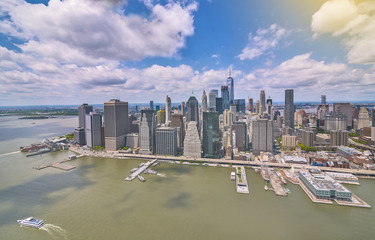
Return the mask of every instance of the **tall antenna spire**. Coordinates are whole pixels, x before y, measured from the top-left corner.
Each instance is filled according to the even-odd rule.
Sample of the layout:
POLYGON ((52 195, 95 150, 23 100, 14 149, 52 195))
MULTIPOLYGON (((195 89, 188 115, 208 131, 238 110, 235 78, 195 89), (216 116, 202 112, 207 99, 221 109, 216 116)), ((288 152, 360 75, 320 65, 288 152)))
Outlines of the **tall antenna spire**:
POLYGON ((231 77, 232 67, 230 65, 229 72, 229 77, 231 77))

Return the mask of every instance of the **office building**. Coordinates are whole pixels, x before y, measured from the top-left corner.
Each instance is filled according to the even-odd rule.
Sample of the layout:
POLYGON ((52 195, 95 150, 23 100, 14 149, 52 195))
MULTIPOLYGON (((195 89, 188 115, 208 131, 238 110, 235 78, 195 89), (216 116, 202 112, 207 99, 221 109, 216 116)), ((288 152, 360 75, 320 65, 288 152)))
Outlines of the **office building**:
POLYGON ((166 112, 163 110, 159 110, 157 113, 157 125, 161 125, 166 123, 166 112))
POLYGON ((202 104, 201 108, 202 112, 206 112, 207 110, 207 96, 205 92, 205 91, 204 89, 202 96, 202 104))
POLYGON ((90 113, 86 115, 85 129, 86 145, 90 148, 92 148, 98 146, 102 146, 102 129, 101 131, 102 125, 102 117, 99 113, 93 112, 90 113))
POLYGON ((177 128, 171 127, 161 127, 156 129, 156 134, 155 132, 156 140, 156 154, 159 155, 168 155, 173 156, 177 155, 178 146, 177 139, 177 128))
POLYGON ((161 111, 160 105, 156 105, 155 107, 155 111, 158 112, 160 109, 161 111))
POLYGON ((86 144, 85 137, 85 129, 81 127, 76 127, 74 131, 74 142, 79 145, 81 146, 86 144))
POLYGON ((371 138, 372 144, 374 144, 375 146, 375 107, 374 107, 371 112, 372 123, 371 132, 371 138))
POLYGON ((137 133, 130 133, 126 135, 126 145, 124 146, 134 149, 139 147, 139 134, 137 133))
POLYGON ((209 98, 208 96, 209 100, 209 107, 211 108, 215 108, 216 106, 216 97, 219 97, 216 95, 216 91, 215 93, 212 89, 209 93, 209 98))
POLYGON ((129 118, 129 133, 139 133, 139 121, 136 116, 132 115, 131 115, 127 118, 129 118))
POLYGON ((249 98, 249 109, 248 107, 249 112, 253 113, 253 109, 254 111, 253 106, 253 98, 249 98))
POLYGON ((228 86, 221 86, 221 97, 223 100, 223 107, 224 111, 225 109, 229 109, 230 105, 230 100, 228 86))
POLYGON ((237 121, 232 123, 231 129, 232 133, 236 148, 238 148, 239 151, 246 151, 248 148, 248 141, 247 126, 245 122, 239 122, 237 121))
POLYGON ((256 107, 255 112, 257 115, 260 115, 261 111, 260 113, 260 101, 258 100, 256 100, 256 106, 255 109, 256 107))
POLYGON ((223 123, 225 127, 229 127, 233 125, 232 124, 235 120, 235 112, 233 112, 229 110, 224 110, 223 115, 223 123))
POLYGON ((285 104, 284 115, 284 119, 285 127, 290 127, 288 128, 294 129, 294 114, 295 110, 294 101, 294 90, 292 89, 286 89, 285 92, 285 104))
POLYGON ((155 101, 151 100, 149 105, 151 106, 149 106, 151 110, 154 110, 154 102, 155 101))
POLYGON ((165 123, 168 124, 169 124, 169 123, 171 119, 171 110, 172 112, 171 105, 171 99, 167 94, 166 100, 166 104, 165 108, 166 116, 165 123))
POLYGON ((233 146, 231 142, 232 140, 232 133, 230 128, 227 133, 227 139, 225 147, 225 160, 232 160, 233 158, 233 146))
POLYGON ((302 131, 302 145, 310 147, 313 147, 314 145, 314 137, 315 139, 314 133, 313 131, 303 130, 302 131))
POLYGON ((139 136, 140 154, 145 154, 152 155, 155 151, 155 124, 154 111, 152 110, 142 110, 141 112, 141 116, 140 129, 139 136))
POLYGON ((330 132, 330 146, 347 146, 348 144, 348 139, 349 135, 348 131, 344 130, 333 130, 331 131, 330 132))
POLYGON ((342 115, 327 115, 325 118, 325 123, 324 128, 326 131, 337 130, 346 130, 347 128, 347 116, 340 114, 342 115))
POLYGON ((334 103, 333 106, 333 111, 334 115, 342 115, 346 116, 346 126, 350 128, 352 128, 353 124, 352 126, 353 116, 352 112, 352 107, 350 103, 334 103))
POLYGON ((175 127, 177 129, 178 137, 178 147, 182 148, 183 146, 184 139, 185 135, 185 129, 183 119, 183 115, 181 114, 172 114, 171 119, 171 127, 175 127))
POLYGON ((326 95, 321 95, 321 105, 327 105, 326 99, 326 95))
POLYGON ((221 98, 216 98, 216 111, 220 114, 222 114, 224 109, 223 106, 223 99, 221 98))
POLYGON ((212 158, 219 158, 220 151, 221 147, 221 133, 219 127, 219 113, 215 111, 209 111, 207 112, 203 112, 203 122, 202 139, 203 157, 212 158))
POLYGON ((200 158, 201 156, 201 142, 198 133, 197 127, 197 123, 193 121, 189 121, 187 126, 186 133, 184 141, 184 156, 187 157, 196 158, 200 158))
POLYGON ((282 135, 282 148, 287 149, 295 149, 296 145, 296 138, 297 138, 296 136, 288 135, 282 135))
POLYGON ((229 73, 229 77, 227 79, 227 83, 229 94, 229 104, 233 104, 234 102, 234 81, 232 77, 231 76, 231 70, 229 73))
POLYGON ((199 127, 199 112, 198 103, 197 99, 193 96, 192 96, 188 99, 187 104, 187 113, 186 122, 195 121, 198 125, 199 127))
POLYGON ((264 119, 259 119, 255 121, 253 121, 252 126, 253 127, 252 132, 252 149, 254 154, 259 155, 261 151, 264 152, 272 152, 273 150, 273 122, 272 120, 264 119))
POLYGON ((117 99, 113 99, 108 102, 104 102, 104 107, 105 141, 105 146, 106 150, 113 151, 117 150, 125 145, 125 136, 129 131, 128 106, 128 102, 123 102, 117 99))
POLYGON ((266 102, 265 97, 265 92, 266 91, 262 90, 260 92, 260 112, 261 114, 265 112, 266 108, 265 107, 265 100, 266 102))
POLYGON ((245 99, 236 99, 235 98, 234 103, 236 107, 236 112, 240 112, 245 113, 245 107, 246 109, 245 103, 245 99))
POLYGON ((358 123, 358 129, 361 129, 370 127, 369 114, 366 108, 364 107, 363 106, 359 112, 358 123))
POLYGON ((185 102, 183 102, 185 101, 181 102, 181 113, 184 117, 186 115, 186 111, 185 102))
POLYGON ((84 103, 78 107, 78 115, 79 123, 79 127, 84 128, 85 128, 85 119, 86 115, 93 111, 93 106, 86 104, 88 103, 84 103))
POLYGON ((266 111, 269 116, 273 115, 272 114, 272 99, 269 97, 267 100, 267 104, 266 111))

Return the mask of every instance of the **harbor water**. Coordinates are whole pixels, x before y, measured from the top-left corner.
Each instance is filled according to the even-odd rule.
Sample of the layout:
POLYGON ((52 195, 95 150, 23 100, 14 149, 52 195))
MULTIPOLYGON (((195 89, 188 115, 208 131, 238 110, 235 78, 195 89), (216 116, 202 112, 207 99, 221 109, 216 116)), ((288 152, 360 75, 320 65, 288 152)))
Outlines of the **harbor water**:
MULTIPOLYGON (((163 163, 151 168, 158 171, 159 175, 144 175, 146 182, 123 180, 130 174, 130 170, 138 166, 143 161, 137 160, 84 157, 69 162, 75 169, 68 171, 51 168, 36 171, 33 167, 62 160, 73 154, 68 151, 55 152, 26 158, 24 153, 19 152, 19 146, 40 142, 41 139, 71 133, 78 122, 76 117, 35 120, 20 120, 12 116, 0 118, 0 239, 11 240, 28 239, 32 240, 55 239, 174 239, 280 239, 375 239, 375 208, 368 209, 321 204, 314 204, 299 186, 288 183, 291 194, 287 197, 278 197, 271 191, 264 191, 265 184, 260 174, 251 169, 246 169, 247 178, 250 194, 237 194, 234 181, 230 181, 231 168, 186 165, 163 163), (20 227, 16 220, 30 216, 43 219, 46 225, 40 229, 20 227)), ((344 185, 372 206, 375 207, 375 181, 360 179, 360 186, 344 185)))

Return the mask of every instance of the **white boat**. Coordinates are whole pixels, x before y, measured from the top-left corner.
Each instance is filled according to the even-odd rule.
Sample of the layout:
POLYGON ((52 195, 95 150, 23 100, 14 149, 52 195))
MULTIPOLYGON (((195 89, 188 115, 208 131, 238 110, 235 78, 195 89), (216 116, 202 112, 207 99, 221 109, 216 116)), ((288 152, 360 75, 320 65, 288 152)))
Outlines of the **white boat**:
POLYGON ((158 172, 150 169, 146 169, 148 170, 144 171, 144 173, 149 174, 155 174, 156 176, 157 173, 158 172))
POLYGON ((146 181, 145 178, 144 178, 140 175, 137 176, 140 181, 142 182, 146 181))
POLYGON ((145 162, 144 164, 143 162, 139 164, 138 167, 140 167, 144 166, 145 162))
POLYGON ((236 175, 235 172, 231 172, 231 180, 235 180, 236 179, 236 175))
POLYGON ((268 189, 268 186, 266 185, 265 184, 264 188, 267 192, 268 189))
POLYGON ((28 218, 21 220, 17 220, 17 221, 20 225, 25 226, 31 227, 38 228, 42 227, 44 225, 44 221, 40 219, 37 219, 32 217, 28 217, 28 218))
POLYGON ((133 168, 133 169, 129 171, 132 173, 133 173, 139 169, 137 168, 133 168))

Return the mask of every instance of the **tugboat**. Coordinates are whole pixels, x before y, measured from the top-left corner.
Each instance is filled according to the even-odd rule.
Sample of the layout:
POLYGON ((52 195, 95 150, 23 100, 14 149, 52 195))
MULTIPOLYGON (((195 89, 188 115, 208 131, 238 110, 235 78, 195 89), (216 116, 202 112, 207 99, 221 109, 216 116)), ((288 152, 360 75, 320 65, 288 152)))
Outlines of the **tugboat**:
POLYGON ((44 221, 40 219, 37 219, 32 217, 28 217, 28 218, 21 220, 17 220, 17 221, 20 225, 25 226, 31 227, 38 228, 42 227, 44 225, 44 221))

